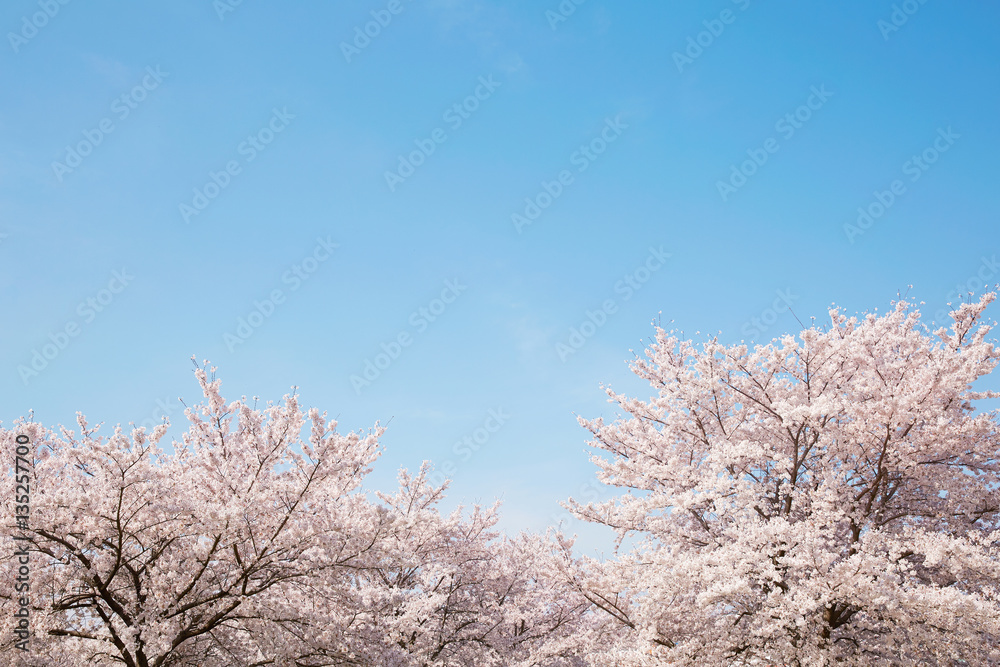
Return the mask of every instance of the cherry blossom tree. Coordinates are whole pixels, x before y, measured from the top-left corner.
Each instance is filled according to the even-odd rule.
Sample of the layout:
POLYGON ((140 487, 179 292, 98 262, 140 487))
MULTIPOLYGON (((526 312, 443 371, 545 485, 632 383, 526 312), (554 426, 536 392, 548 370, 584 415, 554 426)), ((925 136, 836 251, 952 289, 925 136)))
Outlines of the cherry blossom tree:
POLYGON ((974 408, 975 401, 1000 395, 972 387, 995 368, 1000 356, 982 316, 994 293, 955 309, 951 328, 932 331, 921 323, 918 308, 900 299, 889 313, 850 317, 833 308, 829 327, 811 327, 752 349, 711 339, 698 346, 661 329, 633 370, 656 390, 648 401, 606 391, 625 414, 614 421, 580 419, 592 434, 599 479, 624 491, 608 502, 568 505, 578 517, 614 528, 619 536, 618 559, 607 563, 588 561, 573 575, 576 588, 630 633, 629 638, 592 657, 594 665, 991 665, 1000 664, 1000 431, 997 413, 974 408))
MULTIPOLYGON (((590 613, 590 602, 571 587, 563 574, 572 570, 571 542, 526 534, 502 539, 493 529, 498 519, 496 504, 485 512, 476 507, 466 520, 459 509, 444 517, 435 508, 443 489, 428 486, 426 466, 416 478, 401 472, 399 494, 380 497, 396 518, 385 548, 391 556, 365 572, 360 590, 369 603, 373 623, 398 651, 398 664, 431 665, 466 665, 473 667, 584 666, 585 643, 601 636, 604 624, 590 613)), ((392 664, 385 655, 378 664, 392 664)))
MULTIPOLYGON (((107 438, 78 415, 78 430, 51 430, 23 420, 0 432, 0 450, 13 461, 18 435, 31 440, 35 462, 31 484, 31 627, 30 652, 20 652, 8 633, 0 641, 0 663, 68 667, 90 664, 135 667, 261 665, 316 667, 323 665, 381 666, 510 665, 549 667, 581 665, 584 642, 573 638, 578 629, 598 622, 586 616, 590 603, 561 579, 547 577, 552 565, 571 570, 567 543, 535 536, 501 539, 494 531, 496 507, 442 515, 437 508, 445 489, 429 486, 426 466, 415 477, 401 472, 399 493, 371 499, 360 485, 380 452, 380 425, 370 432, 341 435, 319 410, 302 411, 295 395, 259 410, 244 399, 227 403, 220 393, 220 381, 201 368, 195 371, 206 401, 185 411, 190 427, 168 453, 158 446, 169 427, 116 429, 107 438)), ((0 616, 10 619, 15 605, 14 535, 26 532, 8 523, 0 566, 0 616)), ((4 517, 14 517, 13 494, 3 494, 4 517)))

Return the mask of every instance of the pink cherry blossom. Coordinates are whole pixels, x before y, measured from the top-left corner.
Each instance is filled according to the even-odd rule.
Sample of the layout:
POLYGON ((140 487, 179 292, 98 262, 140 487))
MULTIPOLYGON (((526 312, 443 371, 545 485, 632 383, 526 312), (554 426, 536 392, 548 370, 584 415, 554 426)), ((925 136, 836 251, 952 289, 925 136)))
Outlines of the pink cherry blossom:
MULTIPOLYGON (((28 435, 35 450, 30 527, 32 635, 28 654, 19 651, 8 633, 0 641, 2 663, 64 667, 84 665, 172 666, 275 665, 287 666, 582 665, 583 645, 572 636, 595 619, 585 618, 591 604, 567 580, 548 573, 573 568, 567 542, 535 536, 503 538, 495 532, 496 507, 442 515, 437 508, 444 489, 428 485, 426 465, 415 477, 401 471, 399 492, 372 498, 360 486, 379 454, 380 425, 368 433, 338 434, 336 423, 314 409, 304 413, 293 394, 258 411, 244 400, 226 402, 220 393, 220 382, 200 368, 196 373, 206 401, 185 411, 190 427, 169 454, 157 446, 167 428, 123 430, 120 426, 104 437, 80 415, 77 430, 52 431, 26 421, 0 431, 3 453, 13 460, 16 434, 28 435)), ((0 616, 10 620, 14 606, 13 530, 3 532, 4 561, 0 564, 0 616)), ((13 517, 12 494, 4 494, 4 513, 13 517)))
POLYGON ((649 401, 607 392, 626 415, 614 421, 580 420, 592 434, 600 480, 624 491, 609 502, 569 505, 578 517, 612 527, 622 541, 616 560, 582 564, 580 577, 587 597, 630 633, 626 642, 608 648, 606 664, 631 665, 974 665, 1000 664, 1000 487, 998 413, 975 410, 972 402, 1000 393, 974 390, 973 384, 994 369, 1000 356, 981 317, 993 294, 953 311, 954 325, 931 332, 921 324, 918 310, 902 300, 883 316, 849 317, 833 308, 829 327, 811 327, 752 349, 711 339, 698 346, 662 330, 633 369, 655 389, 649 401))

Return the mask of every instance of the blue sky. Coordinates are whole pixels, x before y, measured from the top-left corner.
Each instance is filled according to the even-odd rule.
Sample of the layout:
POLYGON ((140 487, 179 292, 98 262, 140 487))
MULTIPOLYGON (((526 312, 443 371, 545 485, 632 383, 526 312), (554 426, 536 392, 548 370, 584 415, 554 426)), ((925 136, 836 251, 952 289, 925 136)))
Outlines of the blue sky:
MULTIPOLYGON (((613 417, 600 384, 649 396, 625 364, 652 334, 656 318, 688 333, 720 331, 722 340, 762 340, 799 328, 794 316, 824 320, 831 302, 853 310, 881 309, 910 285, 933 317, 962 285, 991 285, 1000 279, 997 178, 1000 44, 995 38, 1000 9, 988 3, 794 2, 479 2, 470 0, 271 3, 188 0, 152 5, 15 0, 0 8, 5 43, 0 48, 0 278, 6 318, 0 332, 0 418, 6 423, 30 410, 45 424, 70 423, 76 410, 110 424, 155 419, 166 402, 182 424, 176 398, 198 399, 189 356, 217 364, 226 395, 278 399, 296 384, 304 401, 338 415, 344 431, 392 420, 370 487, 390 489, 397 469, 430 459, 454 478, 449 502, 504 501, 505 529, 542 529, 562 513, 558 500, 598 495, 577 415, 613 417)), ((574 525, 588 548, 606 544, 601 533, 574 525)))

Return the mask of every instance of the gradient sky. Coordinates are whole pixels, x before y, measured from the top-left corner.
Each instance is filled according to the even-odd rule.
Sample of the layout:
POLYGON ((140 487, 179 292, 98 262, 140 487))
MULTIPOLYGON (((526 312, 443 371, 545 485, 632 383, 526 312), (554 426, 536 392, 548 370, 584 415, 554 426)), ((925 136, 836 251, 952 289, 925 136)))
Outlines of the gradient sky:
MULTIPOLYGON (((631 375, 625 362, 645 347, 657 319, 692 336, 718 331, 724 341, 763 340, 800 327, 791 313, 768 310, 785 298, 801 321, 824 320, 833 301, 852 311, 883 309, 909 286, 933 317, 966 284, 977 289, 1000 280, 997 190, 1000 100, 1000 8, 993 3, 893 2, 581 2, 493 2, 466 0, 265 3, 191 0, 152 4, 10 0, 0 7, 0 260, 3 307, 0 419, 6 424, 33 408, 36 421, 71 424, 77 410, 108 424, 155 420, 166 402, 176 425, 184 422, 176 399, 198 400, 190 355, 218 365, 225 395, 278 399, 296 384, 304 403, 327 410, 349 431, 391 421, 370 487, 390 490, 399 466, 452 465, 449 503, 503 500, 505 529, 542 529, 558 520, 562 498, 599 496, 578 415, 612 417, 601 383, 647 398, 650 389, 631 375), (368 386, 350 380, 402 333, 409 342, 368 386), (243 342, 225 338, 277 289, 282 301, 243 342), (556 347, 607 303, 613 311, 571 355, 556 347), (454 448, 464 437, 483 437, 491 409, 510 416, 476 451, 454 448), (35 376, 23 372, 52 339, 66 343, 35 376), (422 145, 435 147, 410 174, 399 162, 422 145), (313 258, 319 239, 339 245, 325 262, 313 258), (882 214, 854 230, 860 206, 877 213, 882 214), (435 303, 451 280, 450 304, 435 303), (529 224, 515 224, 512 214, 535 216, 529 224), (547 205, 537 217, 525 198, 547 205)), ((606 535, 576 524, 586 548, 604 546, 606 535)))

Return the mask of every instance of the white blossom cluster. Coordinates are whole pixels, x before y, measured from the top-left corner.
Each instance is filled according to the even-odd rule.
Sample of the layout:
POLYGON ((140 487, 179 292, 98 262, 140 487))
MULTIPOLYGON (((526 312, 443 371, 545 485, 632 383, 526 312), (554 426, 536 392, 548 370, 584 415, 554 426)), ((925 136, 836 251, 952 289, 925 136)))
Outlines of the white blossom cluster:
POLYGON ((698 347, 663 330, 633 369, 657 391, 648 402, 607 392, 627 415, 616 421, 580 420, 592 434, 600 480, 625 492, 607 503, 569 504, 578 517, 610 526, 621 536, 638 536, 638 546, 608 563, 586 563, 586 596, 631 631, 634 647, 622 646, 612 665, 1000 665, 1000 433, 996 413, 973 409, 972 401, 1000 395, 972 390, 973 382, 994 370, 1000 356, 980 315, 995 296, 991 293, 952 312, 953 327, 932 332, 920 324, 919 311, 902 300, 888 314, 850 318, 833 308, 829 327, 812 327, 752 349, 711 340, 698 347))

